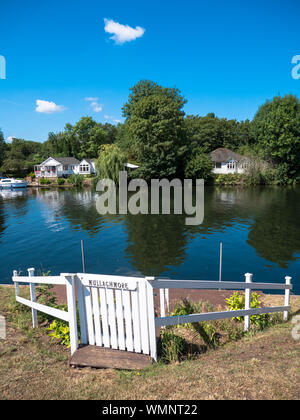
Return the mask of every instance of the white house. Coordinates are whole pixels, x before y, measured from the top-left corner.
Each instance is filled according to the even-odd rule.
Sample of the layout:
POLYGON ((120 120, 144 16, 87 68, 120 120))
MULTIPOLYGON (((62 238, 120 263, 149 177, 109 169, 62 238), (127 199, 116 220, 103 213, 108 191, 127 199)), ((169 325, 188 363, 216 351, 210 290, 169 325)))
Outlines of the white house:
POLYGON ((245 172, 248 167, 250 163, 250 159, 226 148, 219 148, 210 153, 211 158, 214 164, 213 173, 218 174, 232 174, 236 173, 241 174, 245 172))
POLYGON ((94 162, 88 159, 84 159, 80 161, 75 158, 71 157, 56 157, 54 158, 50 157, 39 165, 36 165, 34 168, 36 178, 67 177, 73 174, 80 174, 87 175, 95 173, 95 166, 94 162))

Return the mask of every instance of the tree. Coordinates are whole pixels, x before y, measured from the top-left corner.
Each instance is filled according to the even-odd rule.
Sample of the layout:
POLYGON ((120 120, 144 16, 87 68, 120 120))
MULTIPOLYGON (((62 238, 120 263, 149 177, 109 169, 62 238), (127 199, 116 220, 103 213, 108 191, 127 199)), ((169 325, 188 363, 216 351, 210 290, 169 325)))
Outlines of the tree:
POLYGON ((3 163, 5 155, 6 148, 6 144, 4 140, 3 132, 2 132, 0 128, 0 168, 3 163))
POLYGON ((274 97, 272 101, 268 101, 260 107, 255 116, 253 122, 253 133, 256 138, 261 151, 262 156, 267 159, 271 159, 278 167, 278 174, 283 173, 285 179, 295 179, 300 171, 300 104, 298 98, 293 95, 287 95, 283 97, 274 97))
POLYGON ((207 180, 211 178, 212 174, 213 164, 211 159, 209 155, 205 153, 199 148, 198 151, 193 155, 191 157, 188 161, 185 168, 185 178, 200 179, 207 180))
POLYGON ((141 167, 135 171, 135 176, 141 176, 146 179, 166 177, 170 177, 180 173, 182 159, 186 150, 185 141, 185 135, 183 123, 184 112, 181 109, 185 101, 177 89, 170 89, 159 86, 152 82, 145 82, 143 81, 131 89, 133 93, 130 97, 128 102, 123 108, 127 117, 126 123, 127 137, 129 140, 129 147, 135 151, 136 160, 141 167))
POLYGON ((112 180, 117 183, 119 179, 119 172, 125 170, 124 165, 126 162, 126 157, 119 147, 113 144, 106 144, 101 146, 99 152, 99 156, 96 162, 96 169, 98 174, 98 178, 102 179, 107 178, 112 180))
POLYGON ((181 94, 179 90, 175 88, 165 88, 152 81, 148 80, 141 80, 135 85, 130 89, 131 93, 129 96, 128 102, 122 107, 123 115, 126 119, 130 119, 134 111, 135 105, 142 99, 149 96, 154 95, 161 95, 169 98, 178 105, 179 109, 181 109, 187 101, 185 99, 181 94))

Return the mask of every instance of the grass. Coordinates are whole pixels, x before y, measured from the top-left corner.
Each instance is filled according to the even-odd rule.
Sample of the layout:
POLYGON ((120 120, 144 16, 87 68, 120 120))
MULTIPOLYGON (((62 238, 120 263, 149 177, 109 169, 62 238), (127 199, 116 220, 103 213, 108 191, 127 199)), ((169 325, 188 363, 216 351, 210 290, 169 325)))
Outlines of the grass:
MULTIPOLYGON (((70 353, 68 349, 51 341, 42 328, 32 330, 30 326, 31 322, 31 310, 14 302, 14 289, 7 287, 0 287, 0 313, 7 318, 7 340, 0 340, 0 399, 118 399, 155 399, 159 400, 170 399, 300 399, 300 341, 295 341, 290 334, 294 325, 290 322, 276 324, 263 331, 245 335, 240 340, 226 343, 216 349, 209 349, 196 359, 168 364, 159 363, 139 372, 118 371, 110 369, 74 369, 69 367, 68 360, 70 353)), ((300 309, 300 297, 292 296, 292 312, 297 313, 300 309)), ((267 305, 276 305, 279 298, 282 303, 283 296, 266 296, 267 305)), ((23 295, 29 294, 27 288, 21 288, 23 295)))

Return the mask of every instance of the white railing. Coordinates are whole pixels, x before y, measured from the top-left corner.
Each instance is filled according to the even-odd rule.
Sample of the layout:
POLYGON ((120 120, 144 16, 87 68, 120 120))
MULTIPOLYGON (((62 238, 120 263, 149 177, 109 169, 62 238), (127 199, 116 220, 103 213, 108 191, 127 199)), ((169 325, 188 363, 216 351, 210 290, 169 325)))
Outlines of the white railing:
POLYGON ((75 352, 78 347, 78 339, 76 305, 76 289, 77 295, 80 323, 81 343, 146 354, 150 354, 153 359, 157 361, 156 334, 154 328, 181 324, 244 316, 244 328, 247 332, 250 327, 250 315, 278 312, 284 312, 284 320, 288 320, 288 313, 291 309, 290 305, 291 277, 285 276, 285 283, 252 283, 252 274, 246 273, 244 282, 181 280, 166 280, 149 277, 143 278, 79 273, 75 274, 64 273, 59 276, 35 276, 34 268, 28 269, 29 276, 19 276, 15 270, 12 277, 16 290, 16 301, 31 308, 33 327, 37 327, 37 310, 69 322, 71 354, 75 352), (222 289, 245 290, 245 309, 239 310, 212 312, 175 316, 165 316, 169 309, 169 289, 222 289), (38 303, 36 299, 35 284, 43 284, 64 285, 66 289, 68 310, 64 311, 38 303), (251 309, 251 290, 285 290, 284 306, 276 306, 251 309), (155 317, 153 294, 153 289, 160 289, 161 317, 155 317), (30 300, 20 297, 19 283, 28 283, 30 288, 30 300))
POLYGON ((32 316, 33 328, 38 327, 37 316, 37 311, 40 311, 52 316, 63 320, 69 323, 71 353, 74 353, 78 346, 77 320, 76 309, 75 286, 75 276, 72 274, 62 274, 59 276, 34 276, 35 269, 31 267, 28 271, 29 276, 18 276, 18 272, 14 270, 12 279, 15 285, 16 291, 16 301, 32 308, 32 316), (64 285, 66 286, 68 311, 64 311, 59 309, 47 306, 36 302, 35 284, 43 284, 64 285), (30 300, 20 297, 19 283, 29 283, 30 291, 30 300))
POLYGON ((187 280, 171 280, 157 279, 152 282, 153 289, 160 289, 161 317, 155 319, 155 323, 156 327, 163 327, 168 325, 172 325, 213 320, 225 318, 231 318, 239 316, 244 316, 244 330, 248 331, 250 327, 250 315, 279 312, 284 312, 284 320, 288 320, 288 313, 291 309, 290 304, 290 291, 292 288, 291 277, 285 276, 285 283, 263 283, 259 282, 255 283, 252 282, 253 275, 250 273, 245 273, 245 282, 213 281, 187 280), (245 290, 245 309, 239 310, 211 312, 177 316, 165 316, 166 310, 169 306, 169 298, 167 289, 222 289, 245 290), (251 290, 285 290, 284 306, 279 306, 256 308, 251 309, 251 290))

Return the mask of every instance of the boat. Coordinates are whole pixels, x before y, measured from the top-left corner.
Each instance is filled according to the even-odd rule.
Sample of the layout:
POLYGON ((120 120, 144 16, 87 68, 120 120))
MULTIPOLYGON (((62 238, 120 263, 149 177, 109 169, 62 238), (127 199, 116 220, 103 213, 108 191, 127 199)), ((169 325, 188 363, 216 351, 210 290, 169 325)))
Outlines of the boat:
POLYGON ((16 188, 26 188, 28 184, 28 182, 12 178, 3 178, 5 179, 0 179, 0 189, 7 188, 11 189, 16 188))

